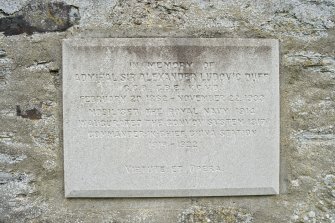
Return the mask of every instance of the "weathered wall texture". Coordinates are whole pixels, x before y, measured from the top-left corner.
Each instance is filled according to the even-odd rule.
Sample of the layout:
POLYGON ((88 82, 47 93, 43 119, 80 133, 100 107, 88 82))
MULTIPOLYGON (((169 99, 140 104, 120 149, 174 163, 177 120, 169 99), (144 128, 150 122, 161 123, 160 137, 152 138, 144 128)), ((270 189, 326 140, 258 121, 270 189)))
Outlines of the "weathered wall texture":
POLYGON ((335 0, 166 0, 75 0, 53 1, 31 0, 0 0, 0 222, 177 222, 181 223, 202 222, 335 222, 335 33, 335 0), (62 127, 61 39, 75 37, 143 37, 212 37, 275 38, 281 40, 281 156, 282 160, 281 183, 282 194, 276 196, 223 197, 219 198, 105 199, 65 199, 63 188, 62 127))

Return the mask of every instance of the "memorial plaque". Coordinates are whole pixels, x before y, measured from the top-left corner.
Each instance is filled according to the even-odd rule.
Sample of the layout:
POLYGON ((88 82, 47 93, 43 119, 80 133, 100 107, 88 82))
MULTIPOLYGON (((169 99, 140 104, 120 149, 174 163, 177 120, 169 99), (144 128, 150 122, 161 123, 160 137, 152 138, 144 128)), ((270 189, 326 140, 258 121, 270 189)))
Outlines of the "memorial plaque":
POLYGON ((113 38, 109 39, 81 39, 63 40, 63 93, 65 197, 152 197, 260 195, 279 193, 279 52, 277 40, 257 39, 152 38, 113 38))

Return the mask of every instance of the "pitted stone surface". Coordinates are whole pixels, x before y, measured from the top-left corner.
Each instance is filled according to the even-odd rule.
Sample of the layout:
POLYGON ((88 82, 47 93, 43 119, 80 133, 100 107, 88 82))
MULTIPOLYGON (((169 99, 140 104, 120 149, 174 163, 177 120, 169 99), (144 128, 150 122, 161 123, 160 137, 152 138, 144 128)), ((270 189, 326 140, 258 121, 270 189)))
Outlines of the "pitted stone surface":
POLYGON ((335 99, 334 84, 335 66, 334 40, 335 4, 334 0, 259 0, 255 1, 245 0, 200 0, 97 0, 93 1, 87 0, 0 0, 0 18, 7 21, 19 14, 25 14, 27 20, 37 25, 45 18, 39 9, 27 12, 26 7, 29 3, 47 5, 54 2, 63 2, 64 6, 69 5, 80 13, 80 19, 72 26, 65 30, 44 31, 40 33, 9 35, 0 34, 0 172, 11 177, 12 180, 0 185, 0 222, 24 223, 29 222, 97 222, 148 223, 203 222, 214 221, 237 222, 242 220, 238 216, 246 216, 243 221, 283 223, 322 222, 335 222, 334 182, 335 170, 335 128, 335 99), (211 197, 132 199, 68 199, 64 197, 62 106, 62 39, 74 37, 86 38, 93 37, 145 37, 264 38, 280 40, 280 59, 281 132, 280 136, 281 148, 280 195, 274 196, 211 197), (20 106, 22 116, 35 106, 41 114, 40 120, 20 116, 16 107, 20 106))

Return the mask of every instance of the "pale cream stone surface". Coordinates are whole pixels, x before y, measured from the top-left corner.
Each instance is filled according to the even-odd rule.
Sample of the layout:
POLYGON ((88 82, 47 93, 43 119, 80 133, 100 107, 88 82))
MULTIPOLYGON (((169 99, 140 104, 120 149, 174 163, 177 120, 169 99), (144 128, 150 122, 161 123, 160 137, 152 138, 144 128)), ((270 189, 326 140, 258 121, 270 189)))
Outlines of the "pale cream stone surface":
POLYGON ((278 41, 265 39, 145 38, 112 38, 108 39, 71 39, 63 41, 63 107, 64 129, 64 168, 66 197, 135 197, 204 196, 258 195, 279 193, 279 56, 278 41))

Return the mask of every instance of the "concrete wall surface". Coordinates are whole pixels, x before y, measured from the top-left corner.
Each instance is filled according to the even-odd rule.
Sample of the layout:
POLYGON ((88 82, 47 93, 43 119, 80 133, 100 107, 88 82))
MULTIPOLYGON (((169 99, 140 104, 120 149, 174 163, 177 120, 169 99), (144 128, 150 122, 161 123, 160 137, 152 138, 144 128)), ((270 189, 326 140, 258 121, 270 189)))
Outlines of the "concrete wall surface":
POLYGON ((335 222, 335 42, 335 0, 143 0, 65 0, 61 1, 37 0, 0 0, 0 222, 104 222, 117 223, 140 222, 146 223, 167 222, 189 223, 206 222, 280 223, 285 222, 335 222), (281 194, 274 196, 261 196, 178 198, 68 199, 64 197, 62 132, 62 38, 87 38, 91 37, 184 37, 267 38, 280 40, 281 145, 281 194))

